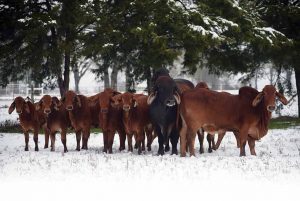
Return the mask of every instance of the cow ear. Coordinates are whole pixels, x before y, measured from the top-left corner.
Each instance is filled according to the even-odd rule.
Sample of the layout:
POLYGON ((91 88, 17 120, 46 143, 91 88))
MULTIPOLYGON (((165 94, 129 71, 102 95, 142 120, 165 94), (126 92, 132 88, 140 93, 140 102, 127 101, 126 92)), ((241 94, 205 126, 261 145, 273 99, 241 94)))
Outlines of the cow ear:
POLYGON ((62 102, 66 101, 65 100, 65 96, 64 96, 59 100, 62 102))
POLYGON ((42 98, 37 104, 36 102, 35 109, 36 111, 40 110, 42 106, 41 107, 43 100, 42 98))
POLYGON ((15 105, 15 101, 13 101, 9 108, 8 113, 10 114, 14 111, 16 103, 15 105))
POLYGON ((54 109, 58 111, 60 107, 62 104, 57 97, 52 97, 52 102, 54 106, 54 109))
POLYGON ((81 101, 79 96, 77 95, 76 94, 75 99, 79 107, 81 107, 81 101))
POLYGON ((136 98, 133 98, 133 105, 134 103, 133 107, 137 107, 138 106, 138 102, 136 98))
POLYGON ((288 103, 287 99, 281 94, 278 92, 275 93, 279 100, 279 101, 285 105, 289 104, 288 103))
POLYGON ((263 92, 262 92, 258 93, 258 94, 254 99, 252 102, 252 106, 255 107, 260 103, 263 98, 263 94, 264 96, 263 92))
POLYGON ((24 107, 25 107, 25 111, 28 113, 30 113, 29 102, 25 102, 24 107))
POLYGON ((153 102, 156 97, 156 92, 151 92, 147 99, 147 104, 149 105, 153 102))

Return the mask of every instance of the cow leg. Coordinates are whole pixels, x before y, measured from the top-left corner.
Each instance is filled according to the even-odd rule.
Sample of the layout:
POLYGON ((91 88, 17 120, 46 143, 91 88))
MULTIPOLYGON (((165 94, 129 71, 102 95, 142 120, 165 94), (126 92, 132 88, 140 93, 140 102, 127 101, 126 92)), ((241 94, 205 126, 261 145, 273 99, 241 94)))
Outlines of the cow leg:
POLYGON ((245 147, 247 140, 241 139, 240 148, 240 156, 246 156, 245 149, 245 147))
POLYGON ((145 131, 143 130, 138 132, 141 134, 137 134, 139 135, 137 136, 141 138, 142 148, 141 147, 142 151, 145 151, 145 131))
POLYGON ((115 131, 110 131, 108 137, 108 151, 111 155, 112 151, 112 149, 115 133, 115 131))
POLYGON ((108 133, 110 132, 106 131, 103 131, 103 143, 104 147, 103 148, 103 152, 107 153, 108 147, 108 133))
POLYGON ((136 137, 138 145, 138 153, 139 155, 143 152, 141 151, 145 151, 145 145, 144 147, 143 143, 145 140, 145 134, 143 130, 139 131, 137 131, 137 137, 136 137))
POLYGON ((55 138, 56 132, 52 132, 50 133, 51 143, 51 151, 55 151, 55 138))
POLYGON ((209 146, 208 151, 210 153, 212 153, 212 138, 214 136, 208 133, 207 134, 207 141, 209 146))
POLYGON ((131 133, 127 134, 128 144, 128 151, 133 152, 132 139, 133 135, 134 134, 131 133))
POLYGON ((250 150, 251 155, 256 155, 255 148, 255 140, 253 138, 249 137, 248 138, 248 143, 250 150))
POLYGON ((237 148, 240 148, 240 146, 239 133, 237 132, 233 132, 234 135, 236 139, 237 143, 237 148))
POLYGON ((180 153, 181 157, 185 157, 186 155, 187 139, 187 126, 183 118, 182 119, 182 127, 180 131, 180 153))
POLYGON ((172 146, 172 153, 170 154, 175 154, 177 155, 178 153, 177 146, 179 138, 179 134, 177 129, 173 129, 173 130, 170 137, 172 146))
POLYGON ((30 150, 28 148, 29 136, 29 132, 27 131, 24 132, 25 142, 25 151, 26 151, 30 150))
POLYGON ((225 135, 225 132, 220 132, 219 134, 218 132, 218 137, 217 142, 215 148, 216 151, 219 147, 225 135))
POLYGON ((48 148, 49 142, 49 136, 50 138, 49 133, 49 129, 45 126, 44 125, 45 139, 44 149, 48 148))
POLYGON ((38 136, 39 128, 38 127, 34 129, 34 136, 33 137, 35 145, 35 151, 39 151, 38 144, 38 136))
POLYGON ((212 135, 212 149, 215 150, 216 150, 215 136, 216 135, 212 135))
POLYGON ((196 135, 196 131, 192 132, 194 131, 188 131, 188 135, 190 136, 189 144, 190 156, 195 156, 195 149, 194 147, 196 135))
POLYGON ((65 129, 62 129, 61 136, 61 141, 64 147, 64 153, 68 152, 68 150, 66 144, 66 140, 67 142, 66 138, 67 128, 63 128, 65 129))
POLYGON ((153 129, 148 127, 147 125, 145 129, 147 140, 147 151, 151 151, 151 146, 153 139, 152 140, 152 135, 153 129))
POLYGON ((125 150, 125 147, 126 135, 125 131, 122 129, 120 129, 117 131, 119 135, 119 139, 120 143, 119 151, 125 150))
POLYGON ((163 134, 162 134, 160 129, 159 126, 155 126, 155 130, 157 134, 158 138, 159 147, 157 155, 164 155, 164 138, 163 134))
POLYGON ((168 138, 165 145, 165 152, 166 152, 170 151, 170 147, 169 143, 170 139, 171 138, 167 137, 168 138))
POLYGON ((203 147, 204 139, 204 133, 202 130, 201 133, 199 129, 197 132, 197 133, 200 146, 199 153, 200 151, 200 154, 204 153, 204 145, 203 147))
POLYGON ((76 131, 76 140, 77 144, 76 149, 78 151, 80 151, 80 145, 81 135, 81 131, 79 130, 80 131, 76 131))
POLYGON ((83 131, 82 139, 83 137, 82 142, 82 149, 88 150, 88 139, 90 135, 90 128, 87 128, 87 129, 83 131))

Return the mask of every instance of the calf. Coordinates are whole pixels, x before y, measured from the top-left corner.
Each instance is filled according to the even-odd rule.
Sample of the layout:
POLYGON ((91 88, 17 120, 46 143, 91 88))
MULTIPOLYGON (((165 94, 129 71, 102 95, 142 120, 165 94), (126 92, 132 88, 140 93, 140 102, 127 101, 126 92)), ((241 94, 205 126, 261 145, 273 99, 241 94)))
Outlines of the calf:
POLYGON ((90 134, 90 129, 92 126, 97 127, 99 123, 98 115, 99 113, 99 106, 97 103, 97 95, 91 97, 87 97, 83 95, 78 95, 73 91, 67 91, 62 99, 62 101, 64 104, 68 112, 72 127, 74 128, 76 135, 77 146, 76 149, 78 152, 80 149, 80 145, 81 135, 82 137, 82 149, 88 149, 88 141, 90 134))
POLYGON ((145 131, 147 135, 147 147, 149 152, 151 150, 152 136, 153 131, 149 116, 149 107, 147 104, 147 96, 140 94, 134 94, 127 92, 113 97, 114 104, 122 106, 123 112, 123 122, 128 139, 128 147, 129 151, 133 151, 132 142, 132 136, 135 136, 137 148, 138 148, 138 154, 141 154, 145 149, 145 131))
POLYGON ((104 147, 103 151, 106 152, 112 153, 112 147, 114 139, 115 132, 117 131, 119 135, 120 143, 119 151, 120 150, 121 151, 125 149, 125 145, 126 135, 122 121, 122 111, 120 108, 114 107, 112 105, 112 97, 120 93, 110 88, 105 89, 102 93, 100 93, 98 98, 98 102, 100 110, 98 118, 99 118, 99 124, 103 132, 103 135, 104 147))
POLYGON ((34 137, 33 137, 35 144, 35 151, 39 151, 38 144, 38 133, 40 128, 43 127, 45 131, 45 136, 48 135, 48 131, 46 127, 45 120, 42 114, 38 113, 35 109, 35 105, 29 101, 24 100, 23 98, 19 96, 20 97, 16 97, 10 106, 8 112, 10 114, 16 109, 17 114, 18 112, 20 124, 24 134, 25 140, 25 151, 28 151, 29 133, 31 131, 33 131, 34 137))
POLYGON ((61 132, 61 141, 64 147, 64 152, 68 151, 66 144, 66 137, 67 131, 70 126, 70 122, 67 111, 64 106, 61 103, 57 97, 52 97, 48 95, 44 95, 41 99, 36 106, 36 111, 41 111, 45 114, 47 126, 50 132, 51 144, 51 151, 55 151, 55 135, 57 132, 61 132))
MULTIPOLYGON (((278 97, 283 104, 287 104, 287 101, 285 97, 276 91, 275 87, 271 85, 266 85, 260 93, 257 90, 250 87, 242 87, 239 91, 239 95, 232 95, 227 93, 217 92, 205 89, 198 88, 185 92, 181 98, 180 113, 182 119, 183 125, 180 133, 181 141, 186 141, 186 137, 190 138, 189 147, 191 155, 195 154, 194 150, 195 134, 198 129, 202 128, 207 131, 217 131, 221 129, 228 130, 232 130, 238 133, 238 137, 240 142, 240 156, 245 156, 245 146, 248 139, 251 154, 256 156, 255 147, 255 141, 260 139, 267 134, 269 121, 271 117, 271 112, 275 110, 275 98, 278 97)), ((186 156, 186 143, 181 143, 181 156, 186 156)))

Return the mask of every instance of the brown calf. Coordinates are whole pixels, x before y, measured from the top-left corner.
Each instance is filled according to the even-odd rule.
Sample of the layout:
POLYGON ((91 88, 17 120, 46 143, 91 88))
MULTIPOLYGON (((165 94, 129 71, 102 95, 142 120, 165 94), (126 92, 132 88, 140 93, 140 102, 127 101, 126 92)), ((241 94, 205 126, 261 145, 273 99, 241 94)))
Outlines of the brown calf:
MULTIPOLYGON (((180 114, 182 118, 183 124, 182 128, 180 132, 181 141, 185 142, 187 135, 190 140, 189 147, 191 155, 195 155, 194 146, 195 138, 195 134, 198 129, 203 128, 204 130, 217 131, 221 129, 237 131, 240 142, 240 156, 245 156, 245 146, 248 139, 251 154, 256 156, 255 149, 255 140, 260 139, 267 134, 269 121, 271 117, 271 112, 275 110, 275 100, 277 96, 283 104, 287 104, 287 101, 285 97, 277 92, 274 86, 270 85, 266 85, 261 93, 250 87, 242 87, 239 91, 239 95, 232 95, 227 93, 217 92, 199 88, 185 92, 182 96, 180 108, 180 114)), ((181 143, 181 156, 186 156, 186 143, 181 143)))
POLYGON ((51 144, 51 151, 55 151, 55 135, 57 132, 61 132, 61 141, 64 147, 64 152, 67 152, 66 140, 66 136, 68 128, 69 126, 70 128, 70 122, 67 111, 64 106, 61 103, 57 97, 52 97, 48 95, 44 95, 41 99, 36 106, 36 110, 44 113, 46 118, 47 128, 48 128, 50 132, 51 144))
POLYGON ((114 107, 110 104, 112 104, 111 98, 116 95, 120 93, 110 88, 105 89, 102 93, 100 93, 98 98, 98 102, 100 110, 99 115, 99 124, 103 132, 103 136, 104 146, 103 152, 107 152, 112 153, 112 147, 114 139, 115 132, 117 131, 119 135, 120 143, 119 151, 120 150, 121 151, 125 149, 125 145, 126 135, 122 121, 122 110, 119 108, 114 107))
POLYGON ((99 110, 99 106, 97 103, 97 95, 91 97, 87 97, 83 95, 78 95, 73 91, 67 91, 62 99, 62 101, 66 108, 68 112, 72 127, 74 128, 76 135, 77 146, 76 149, 78 152, 80 149, 80 145, 81 135, 82 137, 82 149, 88 149, 88 141, 90 134, 90 130, 91 126, 97 127, 99 122, 98 118, 99 110))
POLYGON ((141 154, 145 149, 145 130, 147 135, 147 145, 149 152, 151 149, 151 144, 153 140, 152 135, 153 130, 150 122, 149 113, 149 107, 147 101, 148 96, 140 94, 134 94, 126 92, 118 95, 112 98, 115 104, 121 106, 123 110, 123 121, 128 141, 128 150, 133 152, 132 141, 132 136, 135 136, 137 146, 138 150, 138 154, 141 154))
POLYGON ((36 111, 35 110, 35 105, 29 101, 24 100, 23 98, 19 96, 20 97, 16 97, 10 106, 8 112, 10 114, 16 109, 17 114, 18 112, 20 124, 24 134, 25 140, 25 151, 28 151, 29 133, 31 131, 33 131, 34 137, 33 137, 35 144, 35 151, 39 151, 38 144, 38 133, 40 128, 43 127, 45 131, 45 136, 48 135, 48 129, 46 128, 45 121, 46 123, 44 116, 40 113, 36 111))

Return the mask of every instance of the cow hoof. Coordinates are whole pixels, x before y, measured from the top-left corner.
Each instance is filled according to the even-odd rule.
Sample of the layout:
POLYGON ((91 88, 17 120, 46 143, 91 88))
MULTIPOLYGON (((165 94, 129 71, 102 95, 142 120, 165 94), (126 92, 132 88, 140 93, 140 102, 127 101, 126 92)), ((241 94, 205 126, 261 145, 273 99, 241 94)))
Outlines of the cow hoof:
POLYGON ((51 152, 54 152, 56 150, 53 148, 51 148, 51 152))
POLYGON ((78 147, 77 146, 76 151, 80 151, 80 148, 78 147))
POLYGON ((182 157, 186 157, 186 153, 181 153, 180 156, 182 157))
POLYGON ((35 147, 35 151, 39 151, 39 148, 37 147, 35 147))
POLYGON ((120 146, 119 151, 121 151, 125 150, 125 147, 121 147, 120 146))
POLYGON ((138 149, 138 145, 137 142, 134 146, 134 149, 138 149))
POLYGON ((164 150, 158 150, 157 156, 158 155, 164 155, 164 150))
POLYGON ((170 151, 170 147, 168 146, 165 147, 165 152, 166 152, 170 151))
POLYGON ((151 151, 151 147, 149 147, 148 146, 147 151, 151 151))
POLYGON ((45 144, 44 149, 47 149, 48 147, 48 145, 46 145, 45 144))
POLYGON ((178 151, 176 150, 172 150, 172 156, 173 154, 178 155, 178 151))
POLYGON ((202 154, 204 153, 203 147, 202 149, 199 149, 199 153, 202 154))
POLYGON ((140 150, 138 150, 138 155, 141 155, 142 151, 140 150))
POLYGON ((212 149, 208 149, 208 152, 211 153, 212 153, 212 149))
POLYGON ((28 147, 25 147, 25 151, 28 151, 29 150, 28 147))
POLYGON ((65 148, 64 153, 67 153, 69 151, 66 149, 65 148))

